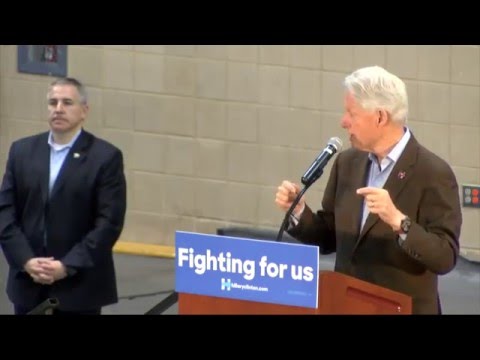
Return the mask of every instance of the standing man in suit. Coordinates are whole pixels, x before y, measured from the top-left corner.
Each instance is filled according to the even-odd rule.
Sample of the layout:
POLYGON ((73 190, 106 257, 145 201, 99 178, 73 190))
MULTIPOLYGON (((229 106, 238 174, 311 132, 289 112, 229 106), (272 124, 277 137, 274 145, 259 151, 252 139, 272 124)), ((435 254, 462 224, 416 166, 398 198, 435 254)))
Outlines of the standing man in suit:
MULTIPOLYGON (((407 126, 408 102, 406 87, 402 80, 377 65, 356 70, 345 78, 345 112, 341 120, 342 127, 348 131, 352 147, 338 154, 331 171, 324 194, 321 210, 313 212, 302 197, 292 213, 288 233, 304 243, 318 245, 321 253, 326 254, 336 252, 335 270, 342 273, 412 296, 414 314, 441 314, 441 308, 438 290, 438 276, 450 272, 457 262, 462 216, 457 181, 451 168, 445 161, 422 146, 407 126)), ((276 193, 276 204, 285 211, 289 209, 300 190, 300 185, 284 180, 276 193)))
POLYGON ((84 130, 83 126, 89 110, 85 88, 78 80, 71 78, 56 79, 50 86, 47 93, 50 131, 18 140, 12 143, 0 192, 0 243, 9 266, 7 293, 14 306, 15 314, 26 314, 49 297, 60 301, 55 313, 62 314, 100 314, 103 306, 117 302, 117 290, 112 248, 122 232, 126 208, 126 182, 124 173, 122 152, 116 147, 84 130))

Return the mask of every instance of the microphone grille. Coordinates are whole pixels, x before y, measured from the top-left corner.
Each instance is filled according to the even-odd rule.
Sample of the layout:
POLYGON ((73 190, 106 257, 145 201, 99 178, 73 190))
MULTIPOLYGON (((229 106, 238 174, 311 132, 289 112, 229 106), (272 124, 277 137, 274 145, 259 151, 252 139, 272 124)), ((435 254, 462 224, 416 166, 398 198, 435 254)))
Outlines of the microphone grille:
POLYGON ((341 139, 337 137, 333 137, 328 141, 328 145, 329 145, 333 146, 336 150, 337 152, 341 150, 343 146, 343 143, 341 139))

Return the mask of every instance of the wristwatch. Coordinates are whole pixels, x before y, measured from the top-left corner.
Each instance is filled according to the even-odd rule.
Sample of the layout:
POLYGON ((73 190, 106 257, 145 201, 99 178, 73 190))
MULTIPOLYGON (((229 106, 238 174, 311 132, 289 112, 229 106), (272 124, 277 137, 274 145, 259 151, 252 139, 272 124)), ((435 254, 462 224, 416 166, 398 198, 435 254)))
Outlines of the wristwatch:
POLYGON ((400 229, 398 232, 400 234, 408 234, 409 231, 412 224, 412 223, 411 219, 407 216, 405 218, 401 220, 400 229))

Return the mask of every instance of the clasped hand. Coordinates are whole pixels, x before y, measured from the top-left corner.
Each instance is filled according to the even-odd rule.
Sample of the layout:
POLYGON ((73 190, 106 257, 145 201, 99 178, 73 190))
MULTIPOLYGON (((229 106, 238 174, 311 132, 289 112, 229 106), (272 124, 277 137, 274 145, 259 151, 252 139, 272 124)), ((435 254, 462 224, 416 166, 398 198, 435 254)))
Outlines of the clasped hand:
POLYGON ((29 260, 25 265, 25 270, 32 278, 36 283, 45 284, 51 284, 56 281, 62 279, 67 275, 65 266, 59 260, 55 260, 51 257, 37 257, 29 260))

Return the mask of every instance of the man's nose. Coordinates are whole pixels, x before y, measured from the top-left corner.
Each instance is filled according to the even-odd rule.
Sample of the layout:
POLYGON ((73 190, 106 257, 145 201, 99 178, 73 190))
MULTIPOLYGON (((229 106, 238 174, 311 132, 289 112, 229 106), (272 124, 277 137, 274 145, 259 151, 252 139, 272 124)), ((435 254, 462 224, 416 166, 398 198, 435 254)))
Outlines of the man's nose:
POLYGON ((63 111, 64 105, 62 101, 58 101, 55 107, 55 111, 58 112, 59 112, 63 111))
POLYGON ((349 126, 349 120, 347 116, 345 115, 343 116, 342 117, 340 123, 341 127, 345 129, 349 126))

